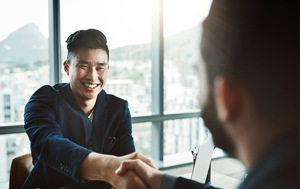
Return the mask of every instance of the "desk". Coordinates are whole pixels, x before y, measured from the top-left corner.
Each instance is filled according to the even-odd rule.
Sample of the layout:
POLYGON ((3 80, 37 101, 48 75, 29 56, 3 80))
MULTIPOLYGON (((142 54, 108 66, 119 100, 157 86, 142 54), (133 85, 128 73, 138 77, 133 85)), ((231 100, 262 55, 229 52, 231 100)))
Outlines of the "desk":
MULTIPOLYGON (((235 178, 230 177, 213 171, 211 171, 211 184, 212 186, 221 188, 226 189, 236 189, 238 185, 239 185, 241 181, 235 178)), ((191 177, 191 173, 187 173, 189 174, 179 175, 182 177, 190 179, 191 177)))

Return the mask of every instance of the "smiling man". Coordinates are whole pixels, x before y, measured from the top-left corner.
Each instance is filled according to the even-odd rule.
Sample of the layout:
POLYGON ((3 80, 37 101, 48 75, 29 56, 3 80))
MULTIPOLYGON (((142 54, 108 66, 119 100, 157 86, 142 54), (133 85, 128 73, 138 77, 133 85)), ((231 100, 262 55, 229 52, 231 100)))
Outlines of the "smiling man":
POLYGON ((132 136, 132 123, 127 101, 106 93, 103 89, 106 83, 109 69, 109 53, 106 38, 102 32, 94 29, 77 31, 68 37, 67 41, 68 54, 67 59, 63 64, 65 72, 69 77, 70 83, 60 83, 53 86, 46 85, 37 90, 30 99, 25 108, 24 120, 26 132, 31 142, 31 151, 34 167, 22 188, 113 188, 132 188, 145 188, 145 185, 133 171, 127 174, 126 179, 122 177, 115 175, 114 172, 123 160, 130 159, 140 159, 151 166, 153 166, 150 160, 137 153, 133 153, 135 149, 132 136))

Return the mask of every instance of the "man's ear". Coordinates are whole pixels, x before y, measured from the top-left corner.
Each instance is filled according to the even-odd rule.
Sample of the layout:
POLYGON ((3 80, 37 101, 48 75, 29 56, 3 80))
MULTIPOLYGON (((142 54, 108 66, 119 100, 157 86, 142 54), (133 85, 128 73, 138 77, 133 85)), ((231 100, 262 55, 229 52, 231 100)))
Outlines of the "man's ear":
POLYGON ((217 112, 219 120, 223 123, 235 121, 241 113, 243 104, 242 103, 242 90, 239 82, 232 78, 218 77, 214 80, 214 95, 217 112))
POLYGON ((65 60, 63 64, 64 70, 67 74, 69 77, 69 64, 67 60, 65 60))

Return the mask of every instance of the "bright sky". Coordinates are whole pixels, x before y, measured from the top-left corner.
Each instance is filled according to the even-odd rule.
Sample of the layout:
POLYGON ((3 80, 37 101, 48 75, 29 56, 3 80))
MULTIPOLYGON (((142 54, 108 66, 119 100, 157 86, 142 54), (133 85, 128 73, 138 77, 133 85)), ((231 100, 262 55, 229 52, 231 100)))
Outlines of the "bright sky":
MULTIPOLYGON (((65 41, 68 36, 75 31, 82 29, 95 28, 103 32, 108 37, 108 45, 111 48, 132 44, 151 42, 152 22, 152 4, 151 0, 72 0, 61 0, 61 31, 62 45, 65 45, 65 41)), ((48 0, 0 0, 0 23, 1 27, 0 34, 0 41, 6 38, 12 32, 30 22, 35 22, 40 29, 41 33, 46 37, 49 37, 48 4, 48 0)), ((211 0, 164 0, 164 35, 168 36, 198 25, 208 13, 211 4, 211 0)))
POLYGON ((25 0, 27 1, 21 0, 0 0, 0 23, 1 27, 0 34, 0 41, 6 38, 11 32, 15 31, 19 28, 31 22, 35 22, 38 26, 43 34, 47 37, 49 33, 48 10, 48 0, 25 0))

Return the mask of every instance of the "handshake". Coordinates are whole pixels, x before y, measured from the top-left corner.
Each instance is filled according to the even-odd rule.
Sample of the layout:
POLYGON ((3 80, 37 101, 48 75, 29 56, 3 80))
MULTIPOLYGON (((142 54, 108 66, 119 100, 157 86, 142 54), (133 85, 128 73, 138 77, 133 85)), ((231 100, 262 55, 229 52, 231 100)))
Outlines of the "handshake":
POLYGON ((121 181, 112 186, 116 189, 120 188, 125 189, 160 189, 161 187, 161 183, 163 175, 163 173, 158 171, 158 170, 153 164, 151 160, 138 153, 133 153, 126 156, 120 157, 122 160, 119 167, 118 168, 115 172, 115 176, 121 181))
POLYGON ((153 164, 151 160, 140 154, 135 152, 124 156, 115 156, 96 153, 92 152, 83 160, 79 166, 79 175, 81 179, 88 180, 100 180, 105 181, 109 183, 113 186, 113 189, 161 189, 161 183, 164 173, 160 172, 153 164))

